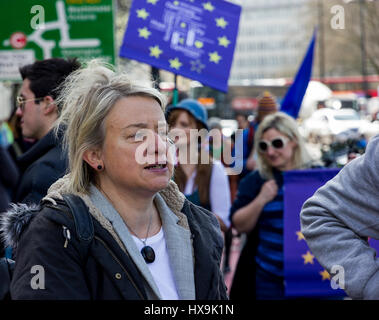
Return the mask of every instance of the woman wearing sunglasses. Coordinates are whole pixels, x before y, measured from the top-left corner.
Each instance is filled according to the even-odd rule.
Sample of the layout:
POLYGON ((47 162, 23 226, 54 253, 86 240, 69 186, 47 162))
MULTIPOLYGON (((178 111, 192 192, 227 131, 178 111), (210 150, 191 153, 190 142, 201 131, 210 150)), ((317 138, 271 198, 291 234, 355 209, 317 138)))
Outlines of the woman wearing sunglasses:
POLYGON ((298 130, 296 121, 284 113, 278 112, 266 117, 259 126, 255 136, 255 151, 257 155, 257 170, 249 174, 240 182, 237 195, 231 210, 231 222, 238 232, 247 234, 247 240, 241 253, 237 267, 231 290, 231 299, 255 299, 259 300, 284 298, 283 255, 283 171, 309 167, 311 159, 305 147, 305 143, 298 130))

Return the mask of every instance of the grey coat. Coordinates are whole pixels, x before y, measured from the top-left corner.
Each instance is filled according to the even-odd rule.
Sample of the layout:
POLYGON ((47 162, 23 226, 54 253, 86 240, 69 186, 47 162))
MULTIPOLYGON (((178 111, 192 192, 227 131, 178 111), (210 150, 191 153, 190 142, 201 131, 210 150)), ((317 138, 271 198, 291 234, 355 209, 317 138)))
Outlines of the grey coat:
POLYGON ((379 240, 379 136, 375 136, 368 144, 365 155, 354 160, 343 168, 338 175, 323 186, 309 199, 304 204, 301 213, 301 229, 312 252, 318 260, 329 272, 343 268, 344 274, 344 285, 346 293, 353 299, 379 299, 379 261, 376 256, 376 251, 368 245, 367 236, 379 240))

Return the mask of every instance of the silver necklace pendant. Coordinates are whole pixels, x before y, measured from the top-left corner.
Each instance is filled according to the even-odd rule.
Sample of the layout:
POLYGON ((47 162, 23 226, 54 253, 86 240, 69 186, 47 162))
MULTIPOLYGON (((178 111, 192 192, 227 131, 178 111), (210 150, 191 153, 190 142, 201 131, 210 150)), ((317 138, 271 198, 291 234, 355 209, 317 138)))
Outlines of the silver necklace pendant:
POLYGON ((141 250, 141 253, 146 263, 151 263, 155 261, 155 253, 153 248, 145 245, 141 250))

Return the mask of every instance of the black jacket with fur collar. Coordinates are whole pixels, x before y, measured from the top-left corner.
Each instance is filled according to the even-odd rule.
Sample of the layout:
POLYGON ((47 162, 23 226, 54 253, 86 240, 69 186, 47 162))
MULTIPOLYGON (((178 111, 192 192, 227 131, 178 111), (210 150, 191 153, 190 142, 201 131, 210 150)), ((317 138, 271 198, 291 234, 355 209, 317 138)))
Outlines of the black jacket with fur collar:
MULTIPOLYGON (((16 253, 16 262, 14 274, 11 286, 11 299, 63 299, 67 300, 94 299, 109 299, 113 300, 126 299, 147 299, 147 295, 143 285, 142 277, 132 260, 121 247, 119 241, 113 231, 105 227, 104 221, 94 215, 90 206, 94 228, 94 238, 88 247, 84 248, 76 236, 73 218, 66 203, 58 196, 59 192, 53 192, 41 203, 41 207, 14 206, 4 217, 1 226, 1 231, 6 243, 14 248, 16 253), (45 273, 45 280, 43 284, 39 283, 39 288, 32 288, 31 282, 36 273, 34 266, 42 266, 45 273), (64 227, 70 230, 71 236, 67 244, 64 235, 64 227)), ((212 213, 194 205, 187 200, 181 199, 182 207, 181 211, 187 218, 189 228, 192 235, 195 260, 194 271, 196 299, 207 300, 227 299, 226 289, 220 268, 220 264, 223 242, 220 233, 217 229, 218 224, 216 219, 212 213)), ((82 197, 85 202, 89 199, 82 197)))

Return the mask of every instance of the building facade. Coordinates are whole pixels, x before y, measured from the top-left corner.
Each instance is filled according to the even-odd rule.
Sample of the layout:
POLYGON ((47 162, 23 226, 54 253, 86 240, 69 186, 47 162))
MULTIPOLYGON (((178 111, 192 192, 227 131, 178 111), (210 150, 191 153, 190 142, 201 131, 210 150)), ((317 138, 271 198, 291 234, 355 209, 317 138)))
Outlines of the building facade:
POLYGON ((249 80, 273 78, 293 77, 297 70, 308 45, 314 27, 312 14, 309 10, 309 0, 256 0, 252 1, 243 1, 237 44, 235 50, 233 63, 230 76, 230 85, 239 84, 244 80, 249 80))

